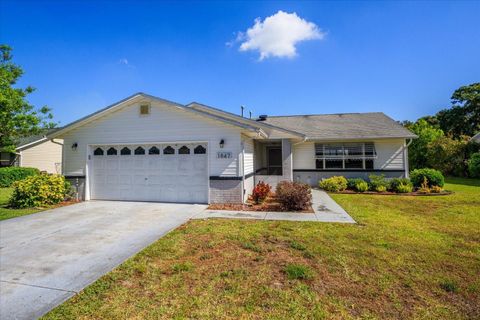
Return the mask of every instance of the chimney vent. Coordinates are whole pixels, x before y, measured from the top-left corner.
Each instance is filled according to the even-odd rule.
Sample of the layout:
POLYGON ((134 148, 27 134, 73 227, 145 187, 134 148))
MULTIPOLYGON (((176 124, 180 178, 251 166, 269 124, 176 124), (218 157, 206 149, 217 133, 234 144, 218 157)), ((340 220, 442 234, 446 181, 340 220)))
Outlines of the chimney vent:
POLYGON ((259 119, 258 117, 257 121, 263 121, 267 120, 268 115, 259 115, 259 119))

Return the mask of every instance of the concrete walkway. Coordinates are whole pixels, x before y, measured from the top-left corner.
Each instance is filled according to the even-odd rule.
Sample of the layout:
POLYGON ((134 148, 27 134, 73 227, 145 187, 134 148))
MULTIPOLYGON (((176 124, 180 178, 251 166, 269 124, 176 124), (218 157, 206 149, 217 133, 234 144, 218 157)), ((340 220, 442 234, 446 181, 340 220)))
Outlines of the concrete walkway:
POLYGON ((0 319, 36 319, 73 295, 136 253, 187 221, 195 214, 206 209, 205 205, 102 201, 90 201, 26 216, 0 221, 0 319))
POLYGON ((325 192, 321 190, 313 189, 312 192, 312 206, 314 210, 314 213, 281 212, 266 212, 244 211, 212 210, 205 210, 192 217, 192 219, 221 218, 246 219, 267 220, 305 221, 318 222, 352 223, 356 223, 352 217, 325 192))

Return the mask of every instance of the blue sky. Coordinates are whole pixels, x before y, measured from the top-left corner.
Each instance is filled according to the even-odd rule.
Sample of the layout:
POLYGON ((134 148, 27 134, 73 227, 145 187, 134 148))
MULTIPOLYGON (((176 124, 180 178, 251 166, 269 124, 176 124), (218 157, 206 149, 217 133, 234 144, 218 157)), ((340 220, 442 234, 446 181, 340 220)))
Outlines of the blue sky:
POLYGON ((48 105, 53 108, 56 121, 65 124, 139 91, 182 103, 195 101, 238 113, 241 104, 256 114, 271 115, 382 111, 398 120, 417 118, 448 106, 451 93, 460 86, 480 81, 480 29, 478 25, 480 2, 215 2, 209 3, 201 2, 107 1, 62 1, 48 2, 0 1, 0 42, 14 47, 14 60, 24 68, 25 74, 19 85, 33 85, 38 90, 28 98, 36 106, 48 105), (269 56, 261 60, 259 50, 240 51, 241 44, 247 41, 245 32, 253 26, 257 17, 261 23, 281 10, 287 14, 295 13, 304 22, 314 24, 315 37, 295 44, 296 56, 269 56))

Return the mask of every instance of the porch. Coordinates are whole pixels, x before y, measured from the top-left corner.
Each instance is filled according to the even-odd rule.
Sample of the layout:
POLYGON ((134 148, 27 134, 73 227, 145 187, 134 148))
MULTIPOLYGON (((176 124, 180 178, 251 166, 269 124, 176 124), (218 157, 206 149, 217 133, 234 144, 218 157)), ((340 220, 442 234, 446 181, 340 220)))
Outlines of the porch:
POLYGON ((274 189, 279 182, 285 180, 292 181, 292 146, 290 140, 286 139, 273 139, 271 140, 254 140, 254 156, 255 184, 261 181, 270 184, 274 189))

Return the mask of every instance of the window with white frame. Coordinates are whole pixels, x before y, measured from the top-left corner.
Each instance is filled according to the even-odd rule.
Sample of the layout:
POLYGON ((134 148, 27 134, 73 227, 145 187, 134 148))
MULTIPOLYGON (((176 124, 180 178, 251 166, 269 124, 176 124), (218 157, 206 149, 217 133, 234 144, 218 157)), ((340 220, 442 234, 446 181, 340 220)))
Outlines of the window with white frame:
POLYGON ((333 143, 327 144, 315 143, 315 151, 316 169, 325 170, 366 170, 374 168, 374 160, 377 156, 374 143, 372 142, 364 142, 360 143, 333 143))

